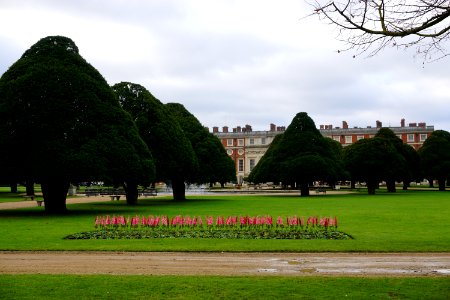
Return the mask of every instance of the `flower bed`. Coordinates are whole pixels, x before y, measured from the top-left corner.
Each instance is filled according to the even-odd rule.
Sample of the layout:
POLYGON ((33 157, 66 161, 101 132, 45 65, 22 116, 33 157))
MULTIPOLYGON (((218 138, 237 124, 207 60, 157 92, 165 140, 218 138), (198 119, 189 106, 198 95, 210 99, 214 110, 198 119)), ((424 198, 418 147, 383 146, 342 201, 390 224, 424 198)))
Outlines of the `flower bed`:
POLYGON ((275 219, 271 216, 219 216, 215 217, 211 216, 202 217, 198 216, 193 217, 177 215, 171 218, 167 216, 129 217, 119 216, 98 216, 95 220, 95 226, 96 230, 69 235, 65 239, 135 239, 158 238, 221 238, 244 239, 351 239, 351 236, 337 230, 338 225, 336 217, 310 217, 306 218, 294 216, 283 218, 279 216, 275 219))

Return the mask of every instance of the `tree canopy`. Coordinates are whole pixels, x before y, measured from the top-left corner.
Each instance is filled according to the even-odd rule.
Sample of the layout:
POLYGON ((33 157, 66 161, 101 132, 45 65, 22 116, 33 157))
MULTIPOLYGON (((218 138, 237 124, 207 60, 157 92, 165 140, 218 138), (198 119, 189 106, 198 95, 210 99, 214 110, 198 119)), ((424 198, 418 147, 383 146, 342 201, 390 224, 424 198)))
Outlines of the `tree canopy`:
POLYGON ((380 128, 374 138, 379 138, 383 140, 386 145, 385 150, 392 150, 387 146, 391 145, 397 153, 392 153, 391 160, 384 162, 388 164, 383 178, 386 182, 388 192, 396 192, 396 181, 401 181, 406 177, 408 172, 409 172, 406 158, 403 155, 406 150, 403 146, 403 142, 391 129, 387 128, 380 128))
POLYGON ((156 180, 165 182, 172 185, 174 200, 185 200, 185 180, 197 172, 198 166, 198 162, 191 144, 176 119, 165 106, 146 89, 142 86, 138 84, 127 82, 121 82, 112 87, 121 106, 131 114, 139 130, 140 135, 151 151, 155 161, 156 171, 156 180))
POLYGON ((295 184, 299 186, 301 191, 301 195, 305 196, 309 195, 309 184, 314 181, 320 180, 332 183, 337 179, 341 171, 341 167, 336 156, 336 152, 315 126, 314 122, 304 111, 296 115, 286 130, 275 142, 269 149, 254 169, 251 174, 250 178, 256 182, 261 182, 271 178, 278 182, 280 181, 286 184, 295 184))
POLYGON ((399 170, 405 167, 405 160, 397 150, 392 142, 380 136, 372 138, 359 140, 355 143, 344 148, 344 162, 346 170, 350 173, 352 180, 363 182, 367 183, 368 193, 373 195, 380 181, 394 181, 399 176, 399 170))
POLYGON ((233 160, 227 154, 219 139, 208 131, 193 114, 190 113, 182 104, 174 103, 168 103, 166 106, 176 118, 184 132, 190 141, 196 155, 199 166, 198 171, 189 178, 187 178, 187 181, 200 184, 205 183, 211 183, 219 182, 222 184, 236 180, 236 172, 233 160))
POLYGON ((153 180, 154 170, 153 160, 147 146, 140 137, 137 129, 129 115, 120 106, 106 81, 96 69, 89 64, 79 55, 77 46, 71 39, 60 36, 52 36, 41 39, 20 57, 0 78, 0 118, 2 122, 0 126, 0 160, 1 168, 5 176, 14 180, 41 182, 46 212, 60 212, 66 209, 65 200, 70 182, 111 180, 112 182, 132 184, 139 182, 153 180))
POLYGON ((443 43, 449 39, 450 21, 450 0, 432 0, 428 1, 420 0, 373 0, 363 1, 357 0, 335 1, 317 1, 312 4, 317 15, 322 19, 338 27, 339 31, 339 36, 348 46, 343 50, 353 49, 357 51, 357 55, 366 52, 373 56, 386 47, 391 47, 404 49, 415 46, 417 54, 422 55, 425 60, 438 59, 448 55, 448 51, 444 48, 443 43))
POLYGON ((443 130, 437 130, 430 135, 419 150, 419 155, 421 159, 421 165, 425 178, 430 180, 437 179, 438 181, 440 191, 445 191, 445 182, 450 176, 450 133, 443 130))

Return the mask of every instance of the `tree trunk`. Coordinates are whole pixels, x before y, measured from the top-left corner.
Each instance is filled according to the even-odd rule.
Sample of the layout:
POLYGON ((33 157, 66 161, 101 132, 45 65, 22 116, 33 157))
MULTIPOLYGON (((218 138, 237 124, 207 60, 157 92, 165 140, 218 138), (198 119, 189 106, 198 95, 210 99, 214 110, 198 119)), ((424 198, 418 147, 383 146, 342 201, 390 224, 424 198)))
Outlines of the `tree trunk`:
POLYGON ((138 186, 136 183, 130 182, 125 182, 123 185, 126 195, 126 199, 127 205, 136 205, 138 202, 138 197, 139 195, 138 190, 138 186))
POLYGON ((178 201, 182 201, 186 199, 185 196, 185 184, 183 179, 173 179, 172 182, 173 196, 174 200, 178 201))
POLYGON ((16 182, 12 183, 10 183, 11 194, 12 193, 17 193, 18 191, 18 186, 16 182))
POLYGON ((377 183, 372 181, 368 181, 367 184, 368 194, 371 195, 375 195, 376 187, 377 187, 377 183))
POLYGON ((29 197, 30 196, 35 194, 34 185, 34 181, 32 180, 27 180, 26 183, 26 193, 29 197))
POLYGON ((355 189, 356 187, 356 181, 355 180, 351 180, 351 189, 355 189))
POLYGON ((301 183, 300 186, 300 195, 301 197, 305 197, 309 196, 309 187, 308 183, 301 183))
POLYGON ((410 185, 410 182, 406 180, 404 180, 403 183, 403 190, 407 190, 410 185))
POLYGON ((432 188, 434 187, 433 179, 428 179, 429 183, 429 187, 432 188))
POLYGON ((53 214, 64 213, 67 211, 66 206, 66 198, 70 183, 62 180, 45 180, 41 182, 41 186, 45 205, 45 212, 53 214))
POLYGON ((446 186, 445 185, 446 181, 445 178, 440 178, 439 180, 438 178, 439 191, 444 191, 446 190, 446 186))
POLYGON ((392 193, 396 192, 396 190, 395 181, 393 180, 387 180, 386 183, 387 191, 392 193))

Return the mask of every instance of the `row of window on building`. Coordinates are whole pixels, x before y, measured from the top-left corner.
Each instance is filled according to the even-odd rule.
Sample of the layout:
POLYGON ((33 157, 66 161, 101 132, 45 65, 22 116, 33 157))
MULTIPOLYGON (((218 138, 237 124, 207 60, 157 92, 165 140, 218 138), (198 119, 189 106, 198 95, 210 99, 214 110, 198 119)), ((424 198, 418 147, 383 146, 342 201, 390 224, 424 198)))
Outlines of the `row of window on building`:
MULTIPOLYGON (((237 146, 240 147, 258 145, 267 145, 266 138, 249 138, 247 139, 226 139, 226 146, 229 147, 237 146), (244 142, 247 140, 247 143, 244 142)), ((352 144, 362 139, 369 138, 373 138, 375 135, 370 135, 366 137, 365 135, 339 135, 335 136, 325 136, 331 138, 336 141, 344 145, 352 144)), ((396 135, 405 142, 408 143, 414 143, 418 142, 422 143, 428 138, 428 134, 407 134, 403 135, 401 134, 396 135)))

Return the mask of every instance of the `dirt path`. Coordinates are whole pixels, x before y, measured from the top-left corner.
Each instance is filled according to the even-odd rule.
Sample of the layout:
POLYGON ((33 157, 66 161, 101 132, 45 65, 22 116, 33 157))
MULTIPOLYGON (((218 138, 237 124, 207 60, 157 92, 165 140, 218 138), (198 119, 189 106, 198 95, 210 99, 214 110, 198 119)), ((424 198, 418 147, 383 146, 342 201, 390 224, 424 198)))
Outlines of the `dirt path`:
POLYGON ((208 253, 114 252, 76 252, 68 251, 64 252, 44 251, 33 252, 11 251, 1 251, 0 256, 0 274, 110 274, 123 275, 127 274, 142 275, 229 275, 233 276, 244 275, 325 276, 437 276, 450 277, 450 253, 398 253, 394 254, 378 253, 233 253, 208 253))

